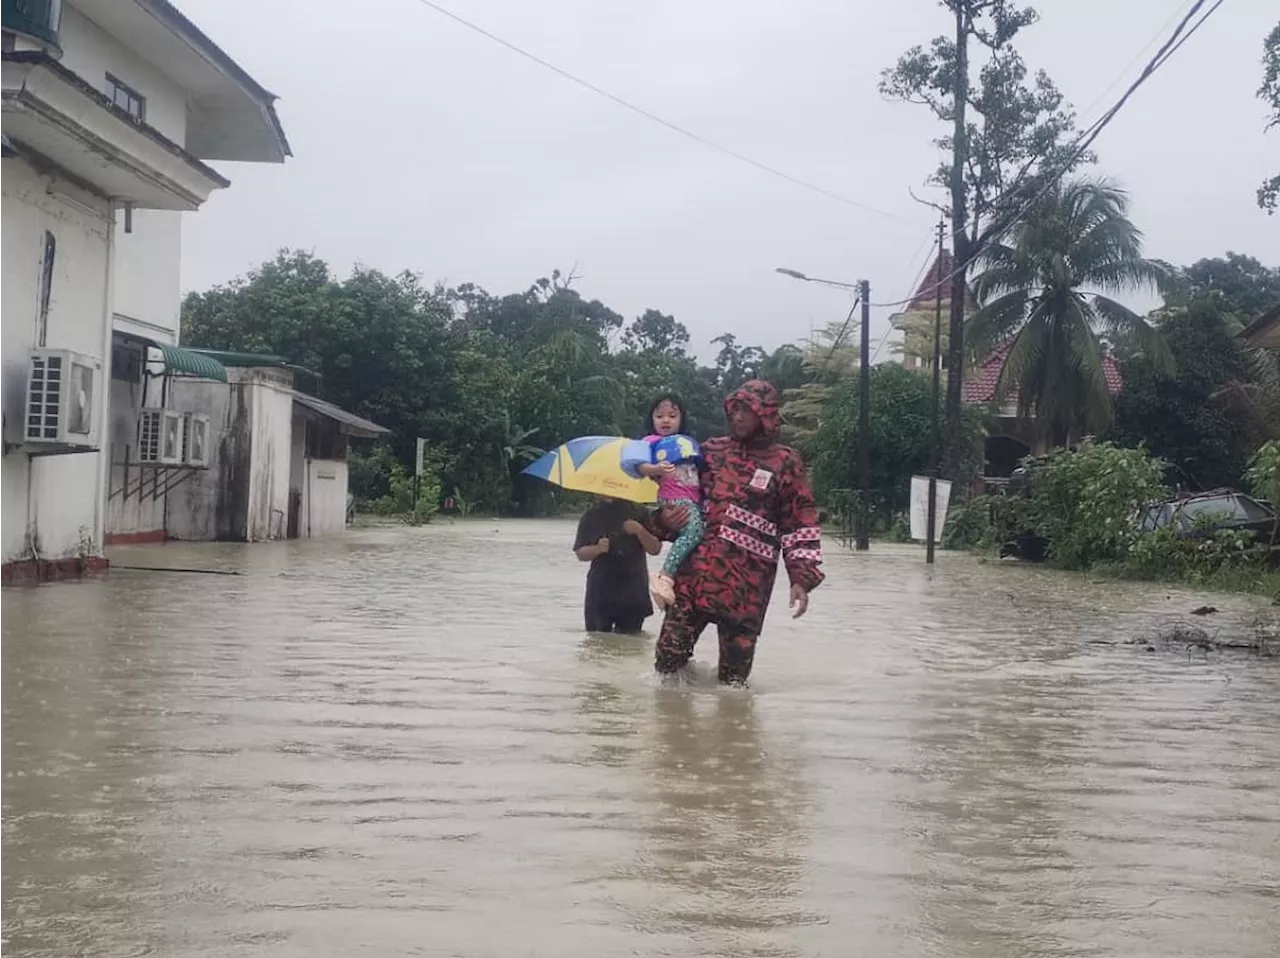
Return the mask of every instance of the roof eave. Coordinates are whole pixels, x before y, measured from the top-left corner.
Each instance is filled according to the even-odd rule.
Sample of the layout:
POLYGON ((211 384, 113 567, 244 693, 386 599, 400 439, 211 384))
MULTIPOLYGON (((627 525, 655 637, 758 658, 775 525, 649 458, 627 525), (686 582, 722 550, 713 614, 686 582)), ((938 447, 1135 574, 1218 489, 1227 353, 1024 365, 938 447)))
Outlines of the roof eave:
MULTIPOLYGON (((266 89, 168 0, 141 0, 154 15, 164 22, 196 51, 205 57, 255 101, 262 118, 273 133, 278 149, 271 155, 260 157, 258 161, 281 162, 293 154, 274 105, 278 97, 266 89)), ((209 155, 211 159, 237 160, 243 157, 209 155)))

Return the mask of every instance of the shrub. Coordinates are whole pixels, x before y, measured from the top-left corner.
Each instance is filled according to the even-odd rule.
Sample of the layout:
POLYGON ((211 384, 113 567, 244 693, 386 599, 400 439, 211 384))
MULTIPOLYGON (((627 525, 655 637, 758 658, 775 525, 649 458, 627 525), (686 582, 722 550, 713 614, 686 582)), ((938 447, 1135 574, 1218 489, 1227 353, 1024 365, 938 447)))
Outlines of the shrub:
POLYGON ((1050 561, 1065 568, 1082 569, 1099 563, 1124 561, 1128 556, 1137 532, 1134 519, 1141 506, 1168 494, 1163 482, 1164 464, 1141 449, 1122 449, 1106 443, 1085 442, 1076 449, 1055 451, 1032 471, 1025 515, 1028 530, 1048 540, 1050 561))
POLYGON ((1245 478, 1254 497, 1267 500, 1273 508, 1280 507, 1280 442, 1272 440, 1260 447, 1251 460, 1245 473, 1245 478))
POLYGON ((413 525, 427 524, 438 513, 441 499, 440 473, 443 467, 443 459, 436 451, 428 449, 424 455, 424 472, 419 481, 417 501, 414 497, 415 480, 386 447, 376 447, 367 456, 353 457, 350 465, 353 491, 362 507, 375 515, 401 518, 413 525), (375 497, 367 495, 370 490, 386 490, 375 497), (367 497, 361 497, 362 490, 367 497))
POLYGON ((1127 556, 1117 567, 1122 574, 1133 578, 1152 579, 1170 578, 1200 583, 1238 567, 1257 567, 1261 553, 1255 539, 1250 533, 1237 530, 1196 530, 1191 536, 1179 535, 1174 526, 1165 526, 1153 532, 1139 536, 1131 543, 1127 556))

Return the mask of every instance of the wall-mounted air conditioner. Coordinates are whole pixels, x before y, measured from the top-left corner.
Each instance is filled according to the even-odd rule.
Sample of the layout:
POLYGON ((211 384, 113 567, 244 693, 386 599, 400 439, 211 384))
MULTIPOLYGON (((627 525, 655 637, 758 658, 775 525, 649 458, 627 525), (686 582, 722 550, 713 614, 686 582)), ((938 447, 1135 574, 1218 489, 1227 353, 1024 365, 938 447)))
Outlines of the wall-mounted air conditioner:
POLYGON ((210 419, 208 415, 196 413, 187 413, 184 418, 183 449, 183 462, 191 466, 205 468, 209 466, 209 447, 210 419))
POLYGON ((183 461, 184 418, 182 413, 162 408, 144 408, 139 411, 138 430, 138 460, 143 463, 166 465, 180 465, 183 461))
POLYGON ((32 446, 59 447, 89 451, 98 449, 99 414, 96 405, 98 383, 102 368, 100 360, 62 349, 38 348, 29 353, 24 442, 32 446))

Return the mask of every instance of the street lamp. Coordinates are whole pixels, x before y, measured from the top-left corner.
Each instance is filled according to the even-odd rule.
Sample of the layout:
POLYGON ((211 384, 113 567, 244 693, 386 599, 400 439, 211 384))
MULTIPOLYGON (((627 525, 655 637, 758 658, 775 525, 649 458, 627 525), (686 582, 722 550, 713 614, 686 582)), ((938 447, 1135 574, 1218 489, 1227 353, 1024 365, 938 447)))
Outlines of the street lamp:
POLYGON ((775 272, 797 280, 839 288, 857 291, 861 306, 859 396, 858 482, 859 486, 858 525, 856 533, 856 551, 865 551, 869 550, 869 512, 870 466, 869 427, 870 384, 869 374, 870 358, 869 332, 870 324, 870 305, 869 282, 865 279, 856 284, 811 277, 795 269, 777 267, 775 272))

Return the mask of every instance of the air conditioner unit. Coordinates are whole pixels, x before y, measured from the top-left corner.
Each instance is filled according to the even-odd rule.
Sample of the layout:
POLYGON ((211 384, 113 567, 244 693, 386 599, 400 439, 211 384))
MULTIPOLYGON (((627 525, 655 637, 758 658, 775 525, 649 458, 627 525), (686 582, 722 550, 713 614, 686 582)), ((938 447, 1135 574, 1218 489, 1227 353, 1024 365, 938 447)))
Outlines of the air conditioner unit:
POLYGON ((139 411, 138 430, 138 460, 143 463, 166 465, 182 465, 184 426, 183 413, 161 408, 144 408, 139 411))
POLYGON ((204 468, 209 466, 209 449, 210 419, 208 415, 188 412, 185 416, 183 439, 183 462, 191 466, 204 468))
POLYGON ((96 407, 98 383, 102 368, 100 360, 62 349, 39 348, 29 353, 24 442, 36 446, 58 446, 95 451, 98 447, 99 418, 96 407))

